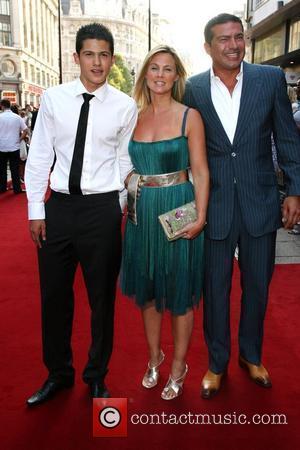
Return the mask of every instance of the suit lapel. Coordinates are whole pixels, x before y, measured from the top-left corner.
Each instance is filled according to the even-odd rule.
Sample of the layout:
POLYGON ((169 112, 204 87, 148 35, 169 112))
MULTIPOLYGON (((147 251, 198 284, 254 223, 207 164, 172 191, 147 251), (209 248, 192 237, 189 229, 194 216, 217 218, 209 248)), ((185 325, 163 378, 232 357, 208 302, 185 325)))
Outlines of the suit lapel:
POLYGON ((243 132, 247 129, 250 118, 260 97, 261 82, 261 78, 259 78, 259 70, 254 66, 245 62, 243 64, 243 82, 239 112, 236 130, 233 142, 233 146, 237 143, 242 136, 243 132))
POLYGON ((225 131, 217 113, 214 107, 211 96, 210 70, 206 71, 198 81, 197 84, 198 89, 195 90, 194 94, 196 102, 201 105, 200 112, 205 114, 207 120, 215 129, 216 133, 218 133, 223 143, 224 139, 230 146, 231 144, 225 131))

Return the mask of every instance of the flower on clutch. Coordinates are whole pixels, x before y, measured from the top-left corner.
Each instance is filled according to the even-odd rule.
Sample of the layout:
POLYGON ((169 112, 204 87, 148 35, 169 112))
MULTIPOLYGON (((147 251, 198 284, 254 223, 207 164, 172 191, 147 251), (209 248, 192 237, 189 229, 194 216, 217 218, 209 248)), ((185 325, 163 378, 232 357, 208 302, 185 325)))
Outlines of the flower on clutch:
POLYGON ((184 213, 182 209, 177 209, 175 214, 175 218, 179 220, 182 216, 183 218, 184 213))

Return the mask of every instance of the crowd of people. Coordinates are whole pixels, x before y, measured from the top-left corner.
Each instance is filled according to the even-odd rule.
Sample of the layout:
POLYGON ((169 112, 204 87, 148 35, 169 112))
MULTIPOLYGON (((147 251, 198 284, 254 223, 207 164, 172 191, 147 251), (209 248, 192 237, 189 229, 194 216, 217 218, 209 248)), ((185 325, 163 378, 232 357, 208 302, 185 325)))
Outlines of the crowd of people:
POLYGON ((38 254, 41 290, 43 348, 43 359, 48 371, 47 381, 26 401, 30 407, 39 405, 74 383, 71 341, 74 300, 73 284, 76 268, 80 264, 86 285, 91 312, 91 343, 82 377, 94 399, 110 396, 105 380, 113 347, 114 307, 117 278, 121 267, 121 290, 140 307, 149 355, 145 357, 146 372, 140 376, 144 389, 154 389, 160 382, 160 367, 167 359, 161 343, 162 318, 165 311, 171 312, 173 352, 169 367, 169 379, 159 395, 168 402, 181 395, 188 372, 187 355, 193 328, 194 313, 203 294, 205 339, 208 350, 208 367, 201 383, 201 397, 208 400, 218 393, 224 381, 230 359, 230 296, 235 250, 237 246, 242 290, 239 332, 239 365, 255 383, 264 388, 272 387, 271 377, 262 363, 263 331, 269 288, 274 268, 276 231, 282 226, 290 230, 300 219, 300 141, 288 96, 284 73, 277 67, 250 64, 244 61, 245 47, 243 24, 238 17, 224 13, 210 19, 204 30, 205 48, 212 61, 211 69, 186 80, 186 73, 180 57, 173 48, 163 44, 151 50, 144 61, 131 98, 108 84, 107 78, 114 61, 114 39, 109 29, 100 23, 85 24, 77 31, 75 61, 80 67, 80 77, 72 82, 50 88, 44 93, 31 142, 25 173, 30 233, 38 254), (195 202, 196 218, 184 225, 171 242, 167 239, 158 217, 188 204, 195 202), (276 148, 278 162, 286 177, 286 197, 281 205, 272 155, 272 137, 276 148), (127 194, 129 211, 122 245, 121 225, 127 194), (50 176, 51 195, 45 203, 50 176))
POLYGON ((28 104, 23 109, 16 104, 12 104, 8 99, 5 98, 0 101, 0 187, 0 193, 5 193, 10 185, 15 194, 27 192, 23 186, 25 166, 29 149, 31 137, 38 112, 38 108, 33 107, 28 104), (7 173, 8 167, 11 175, 11 185, 7 183, 8 179, 7 173))

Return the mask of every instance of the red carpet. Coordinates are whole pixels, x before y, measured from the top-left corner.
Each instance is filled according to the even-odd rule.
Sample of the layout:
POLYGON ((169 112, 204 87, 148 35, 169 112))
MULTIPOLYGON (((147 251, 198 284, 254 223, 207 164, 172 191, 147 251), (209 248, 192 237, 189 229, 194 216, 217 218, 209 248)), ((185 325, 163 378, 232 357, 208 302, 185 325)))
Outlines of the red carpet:
POLYGON ((128 397, 128 418, 135 414, 189 414, 210 414, 210 421, 220 422, 219 414, 231 414, 231 422, 239 414, 246 414, 249 422, 254 414, 259 414, 264 422, 273 421, 269 415, 282 414, 286 416, 286 424, 237 424, 135 425, 128 423, 128 438, 92 438, 92 408, 87 389, 80 378, 85 361, 89 340, 89 311, 80 273, 77 279, 76 313, 73 336, 74 362, 77 370, 76 383, 73 389, 61 393, 50 402, 34 410, 28 410, 25 406, 25 400, 44 380, 47 375, 41 361, 40 315, 38 278, 35 248, 29 239, 26 216, 26 198, 22 195, 14 196, 11 191, 0 197, 0 288, 1 354, 0 395, 1 407, 0 444, 2 450, 52 450, 141 449, 146 450, 165 449, 176 450, 195 448, 208 450, 223 449, 233 450, 292 449, 298 447, 297 432, 299 428, 299 370, 300 364, 299 335, 300 265, 277 266, 273 280, 265 330, 264 361, 272 376, 273 386, 272 390, 263 390, 250 381, 237 364, 237 325, 239 310, 238 273, 236 269, 233 287, 232 304, 232 357, 228 378, 220 395, 211 401, 203 401, 199 395, 200 380, 207 366, 207 355, 202 334, 202 310, 196 312, 195 328, 191 347, 188 357, 189 371, 183 396, 171 403, 160 400, 160 392, 167 379, 172 350, 169 317, 165 316, 163 339, 163 348, 167 356, 166 361, 162 367, 162 380, 158 388, 151 391, 145 390, 139 385, 147 363, 146 347, 139 313, 133 304, 119 295, 117 300, 115 346, 107 380, 109 388, 115 397, 128 397))

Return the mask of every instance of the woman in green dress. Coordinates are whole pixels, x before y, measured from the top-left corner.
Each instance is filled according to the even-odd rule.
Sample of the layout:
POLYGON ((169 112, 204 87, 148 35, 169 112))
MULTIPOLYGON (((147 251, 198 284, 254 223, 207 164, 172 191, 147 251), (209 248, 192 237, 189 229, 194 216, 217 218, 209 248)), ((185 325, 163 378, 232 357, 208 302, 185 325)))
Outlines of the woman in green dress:
MULTIPOLYGON (((163 399, 170 400, 181 394, 184 380, 188 370, 186 357, 193 326, 193 307, 199 304, 202 291, 203 253, 203 228, 206 222, 206 214, 209 191, 209 175, 206 156, 204 127, 200 115, 196 110, 188 108, 180 103, 185 87, 186 72, 175 50, 167 46, 158 46, 147 55, 136 83, 134 96, 140 109, 138 121, 129 149, 135 172, 142 175, 145 182, 141 183, 136 204, 137 224, 127 220, 125 232, 121 286, 124 294, 135 298, 136 304, 141 308, 145 332, 149 350, 149 360, 147 369, 141 384, 148 389, 155 387, 159 380, 159 368, 165 356, 161 347, 161 331, 162 315, 165 310, 170 310, 172 317, 172 330, 174 342, 174 350, 169 379, 161 395, 163 399), (177 240, 168 242, 157 216, 184 204, 195 200, 197 212, 197 220, 184 228, 177 240), (189 181, 187 168, 190 166, 194 184, 189 181), (147 178, 151 174, 151 182, 147 183, 147 178)), ((130 185, 131 174, 127 177, 126 186, 130 185)))

